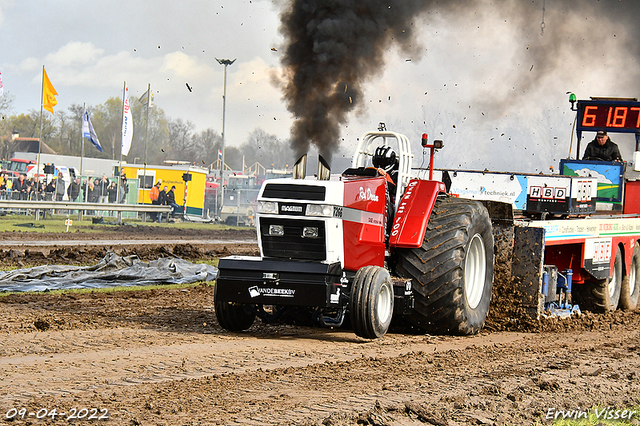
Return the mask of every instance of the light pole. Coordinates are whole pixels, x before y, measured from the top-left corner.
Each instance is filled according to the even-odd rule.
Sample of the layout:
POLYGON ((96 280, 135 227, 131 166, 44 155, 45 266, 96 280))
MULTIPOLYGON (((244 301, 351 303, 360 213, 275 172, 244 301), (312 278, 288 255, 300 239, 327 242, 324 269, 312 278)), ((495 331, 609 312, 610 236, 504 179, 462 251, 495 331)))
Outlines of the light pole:
POLYGON ((222 140, 222 160, 220 168, 220 186, 221 200, 219 206, 221 210, 224 200, 224 176, 223 178, 225 159, 225 124, 226 102, 226 90, 227 70, 227 66, 233 64, 236 59, 231 60, 227 59, 221 59, 215 58, 218 62, 220 64, 224 66, 223 94, 223 102, 222 125, 222 130, 221 134, 222 140))

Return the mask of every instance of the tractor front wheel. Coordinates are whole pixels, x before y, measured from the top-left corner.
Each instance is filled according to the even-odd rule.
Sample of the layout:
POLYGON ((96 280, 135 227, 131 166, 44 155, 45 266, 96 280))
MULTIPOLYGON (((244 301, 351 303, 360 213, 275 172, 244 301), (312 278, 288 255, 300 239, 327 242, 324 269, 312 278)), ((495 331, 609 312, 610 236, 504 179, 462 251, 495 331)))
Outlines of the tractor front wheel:
POLYGON ((256 315, 255 310, 252 310, 250 306, 248 306, 231 302, 218 300, 218 297, 214 297, 214 306, 216 315, 218 322, 223 329, 233 332, 243 331, 249 329, 254 323, 256 315))
POLYGON ((385 335, 389 327, 392 318, 394 307, 394 293, 392 281, 387 270, 378 266, 366 266, 357 271, 352 287, 349 309, 351 322, 354 331, 358 336, 369 339, 379 338, 385 335))
POLYGON ((422 246, 418 248, 397 250, 397 273, 403 277, 412 279, 415 302, 414 310, 407 319, 416 326, 430 333, 467 335, 479 332, 484 325, 490 305, 494 271, 494 242, 491 222, 487 210, 481 203, 471 200, 449 197, 437 199, 429 220, 422 246))

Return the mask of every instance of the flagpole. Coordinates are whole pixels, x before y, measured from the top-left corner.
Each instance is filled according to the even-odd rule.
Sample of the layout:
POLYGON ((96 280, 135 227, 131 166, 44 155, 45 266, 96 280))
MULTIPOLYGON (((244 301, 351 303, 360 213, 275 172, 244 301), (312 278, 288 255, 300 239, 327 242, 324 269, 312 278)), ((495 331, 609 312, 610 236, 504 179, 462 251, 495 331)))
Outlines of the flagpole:
POLYGON ((222 161, 221 165, 220 174, 221 179, 219 189, 220 187, 221 200, 219 208, 221 209, 224 203, 224 177, 225 155, 225 120, 226 98, 227 67, 228 65, 232 65, 236 60, 222 59, 215 58, 219 63, 224 66, 223 91, 223 99, 222 122, 222 132, 221 136, 222 142, 222 161))
MULTIPOLYGON (((151 95, 150 86, 149 82, 147 91, 146 120, 146 125, 144 147, 144 154, 143 177, 143 181, 142 204, 146 203, 145 202, 146 177, 147 155, 148 128, 149 118, 149 110, 151 95)), ((142 215, 146 219, 146 215, 142 215)))
MULTIPOLYGON (((40 102, 41 106, 40 113, 40 125, 38 143, 38 153, 36 170, 36 174, 39 175, 41 154, 41 141, 42 137, 43 115, 43 108, 44 86, 44 73, 45 69, 43 64, 42 71, 42 78, 41 91, 40 102)), ((45 184, 46 182, 46 174, 45 176, 45 184)))
MULTIPOLYGON (((118 203, 120 195, 120 184, 121 178, 120 178, 122 171, 121 169, 122 165, 122 154, 123 136, 121 131, 121 135, 120 154, 118 171, 117 182, 117 195, 118 203)), ((123 85, 122 109, 121 128, 122 129, 124 118, 125 109, 126 80, 123 85)))
MULTIPOLYGON (((84 117, 86 113, 86 103, 83 103, 83 115, 81 121, 81 151, 80 170, 79 174, 80 180, 79 193, 82 188, 83 161, 84 153, 84 139, 83 129, 84 117)), ((85 178, 85 188, 83 192, 83 196, 80 201, 88 202, 89 200, 87 192, 88 188, 88 182, 85 178)), ((83 214, 83 210, 79 210, 79 215, 80 221, 83 214)))
POLYGON ((83 103, 83 115, 81 119, 81 150, 80 171, 80 177, 82 176, 83 172, 83 167, 84 147, 84 139, 82 124, 84 121, 84 117, 87 111, 86 110, 86 103, 83 103))

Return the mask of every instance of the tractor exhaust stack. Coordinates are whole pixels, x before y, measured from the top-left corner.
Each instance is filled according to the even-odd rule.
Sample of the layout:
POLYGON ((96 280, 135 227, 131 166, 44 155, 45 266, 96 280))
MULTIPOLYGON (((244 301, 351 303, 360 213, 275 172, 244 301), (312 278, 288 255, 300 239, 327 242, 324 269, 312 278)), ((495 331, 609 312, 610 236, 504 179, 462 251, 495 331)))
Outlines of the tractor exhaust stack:
POLYGON ((322 155, 319 155, 318 162, 318 166, 317 179, 320 180, 329 180, 331 171, 330 167, 326 160, 324 159, 322 155))
POLYGON ((307 154, 304 154, 298 159, 294 165, 293 170, 293 178, 296 179, 304 179, 306 176, 307 154))

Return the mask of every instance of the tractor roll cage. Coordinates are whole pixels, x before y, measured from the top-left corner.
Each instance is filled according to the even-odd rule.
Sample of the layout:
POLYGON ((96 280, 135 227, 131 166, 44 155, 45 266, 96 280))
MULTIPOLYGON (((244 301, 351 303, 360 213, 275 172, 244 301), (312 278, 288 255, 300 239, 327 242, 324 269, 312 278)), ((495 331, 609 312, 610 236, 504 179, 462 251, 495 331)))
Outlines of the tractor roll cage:
POLYGON ((367 158, 373 157, 375 150, 378 146, 386 145, 390 146, 387 141, 388 138, 396 139, 397 147, 392 146, 397 152, 399 159, 398 179, 395 200, 395 208, 397 209, 403 194, 411 178, 411 172, 413 155, 412 153, 409 139, 405 136, 395 132, 385 131, 375 131, 365 133, 361 138, 356 149, 356 154, 352 162, 352 168, 366 167, 367 163, 367 158))

